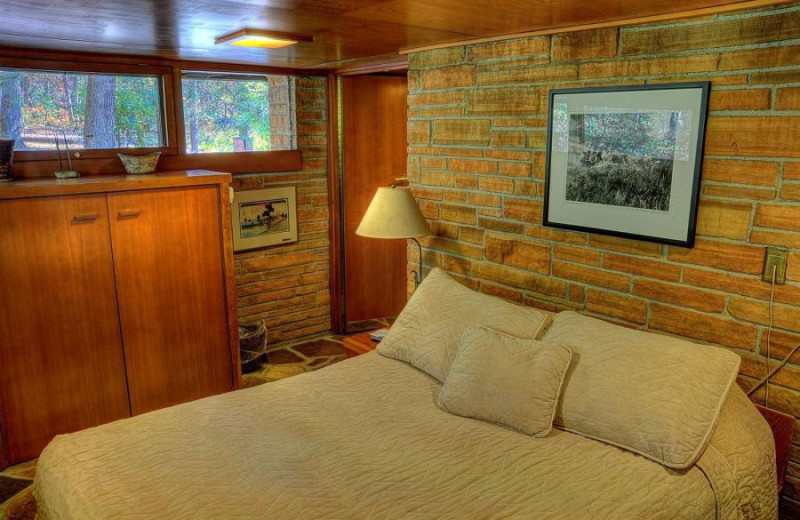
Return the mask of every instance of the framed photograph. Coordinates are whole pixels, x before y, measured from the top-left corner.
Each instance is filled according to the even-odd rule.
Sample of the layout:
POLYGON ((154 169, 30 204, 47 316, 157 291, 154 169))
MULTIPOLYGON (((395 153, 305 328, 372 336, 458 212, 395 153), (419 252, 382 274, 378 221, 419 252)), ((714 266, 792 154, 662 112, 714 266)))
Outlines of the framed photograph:
POLYGON ((298 235, 296 209, 296 188, 292 186, 234 192, 232 213, 234 251, 241 251, 298 241, 298 235))
POLYGON ((545 194, 543 224, 547 226, 598 233, 690 247, 694 244, 697 204, 710 82, 550 90, 549 101, 545 194))

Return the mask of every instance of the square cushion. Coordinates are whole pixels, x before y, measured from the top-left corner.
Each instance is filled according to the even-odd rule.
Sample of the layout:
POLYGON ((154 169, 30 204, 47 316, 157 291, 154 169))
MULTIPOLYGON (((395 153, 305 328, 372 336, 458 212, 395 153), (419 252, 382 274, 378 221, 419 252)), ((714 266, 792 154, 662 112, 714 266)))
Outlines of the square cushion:
POLYGON ((564 346, 531 339, 520 339, 480 326, 473 326, 465 331, 455 359, 438 398, 440 407, 453 414, 505 425, 534 437, 546 437, 551 429, 560 393, 571 357, 571 351, 564 346))
POLYGON ((483 325, 516 337, 534 339, 549 323, 551 314, 536 309, 515 305, 500 299, 473 291, 461 285, 439 268, 434 268, 417 289, 385 337, 376 349, 382 355, 407 362, 443 383, 449 371, 463 333, 472 325, 483 325))
POLYGON ((721 410, 736 379, 740 362, 739 356, 726 349, 699 344, 650 332, 634 330, 566 310, 556 315, 543 340, 568 346, 572 350, 574 358, 568 371, 561 401, 554 424, 567 430, 614 445, 641 455, 674 469, 686 469, 692 466, 703 453, 713 433, 721 410))

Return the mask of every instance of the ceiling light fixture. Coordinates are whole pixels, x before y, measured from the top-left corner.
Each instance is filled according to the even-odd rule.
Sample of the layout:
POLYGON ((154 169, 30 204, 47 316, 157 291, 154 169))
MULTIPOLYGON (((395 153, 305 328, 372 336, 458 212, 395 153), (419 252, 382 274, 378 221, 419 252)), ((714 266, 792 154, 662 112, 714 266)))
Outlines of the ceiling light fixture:
POLYGON ((314 42, 314 36, 275 31, 245 28, 222 36, 215 39, 215 45, 226 43, 236 46, 255 47, 259 48, 276 49, 296 44, 300 42, 314 42))

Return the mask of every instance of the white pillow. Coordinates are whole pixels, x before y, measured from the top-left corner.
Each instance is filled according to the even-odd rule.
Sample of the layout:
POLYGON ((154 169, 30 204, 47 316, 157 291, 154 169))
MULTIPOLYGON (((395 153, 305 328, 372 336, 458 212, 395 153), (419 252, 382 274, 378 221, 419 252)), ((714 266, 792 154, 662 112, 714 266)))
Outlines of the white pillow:
POLYGON ((516 337, 532 339, 538 337, 539 332, 550 323, 551 316, 547 312, 515 305, 500 299, 473 291, 461 285, 439 268, 434 268, 417 289, 385 337, 376 349, 382 355, 407 362, 443 382, 447 375, 456 353, 459 341, 468 327, 472 325, 483 325, 516 337))
POLYGON ((571 357, 571 350, 561 345, 517 338, 480 326, 471 326, 464 334, 455 359, 438 398, 439 406, 453 414, 505 425, 535 437, 546 437, 551 429, 560 393, 571 357))
POLYGON ((556 315, 542 340, 567 345, 573 352, 573 361, 569 369, 555 423, 564 429, 632 451, 674 469, 686 469, 692 466, 703 453, 712 435, 721 410, 735 381, 740 363, 740 357, 725 349, 702 345, 649 332, 633 330, 566 310, 556 315))

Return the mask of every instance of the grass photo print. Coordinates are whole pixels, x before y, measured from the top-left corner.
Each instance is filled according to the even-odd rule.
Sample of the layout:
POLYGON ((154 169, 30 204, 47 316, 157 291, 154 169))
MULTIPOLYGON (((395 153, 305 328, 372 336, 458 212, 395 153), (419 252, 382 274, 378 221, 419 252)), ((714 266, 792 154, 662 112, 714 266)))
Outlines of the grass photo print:
POLYGON ((680 84, 550 90, 544 225, 588 231, 658 242, 691 246, 693 242, 709 83, 680 84))

